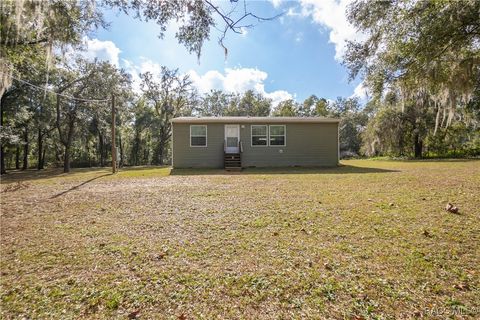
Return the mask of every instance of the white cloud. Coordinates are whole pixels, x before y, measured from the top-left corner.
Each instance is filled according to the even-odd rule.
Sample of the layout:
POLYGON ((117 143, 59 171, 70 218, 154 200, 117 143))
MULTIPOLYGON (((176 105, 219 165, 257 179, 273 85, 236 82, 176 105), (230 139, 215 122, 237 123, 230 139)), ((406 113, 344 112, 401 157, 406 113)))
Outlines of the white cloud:
POLYGON ((350 97, 358 97, 361 102, 365 102, 368 101, 369 95, 368 89, 365 87, 363 82, 361 82, 355 87, 354 92, 350 97))
POLYGON ((246 37, 248 34, 248 28, 246 27, 241 27, 240 29, 241 35, 242 37, 246 37))
POLYGON ((152 73, 154 78, 158 78, 161 74, 161 65, 148 59, 144 57, 140 57, 140 64, 136 65, 131 61, 124 59, 122 59, 122 66, 127 72, 131 74, 132 78, 132 87, 135 92, 140 93, 140 87, 141 81, 140 74, 148 72, 152 73))
POLYGON ((346 41, 361 38, 364 36, 357 32, 353 26, 347 21, 346 12, 347 7, 353 1, 349 0, 301 0, 302 12, 302 16, 311 17, 314 22, 330 30, 329 39, 335 46, 335 60, 340 61, 346 50, 346 41))
MULTIPOLYGON (((282 101, 295 98, 295 96, 284 90, 279 90, 268 92, 265 89, 265 82, 268 77, 266 72, 253 68, 228 68, 222 73, 216 70, 210 70, 200 76, 194 69, 187 72, 194 85, 201 94, 205 94, 213 90, 219 90, 231 93, 243 93, 248 90, 252 90, 257 93, 259 93, 272 100, 272 105, 275 106, 282 101)), ((145 58, 141 57, 141 62, 137 65, 126 59, 122 59, 122 66, 132 75, 133 87, 136 93, 140 93, 140 83, 141 85, 140 73, 150 72, 157 78, 161 72, 161 65, 145 58)))
POLYGON ((227 68, 223 74, 215 70, 211 70, 200 76, 196 71, 190 70, 188 73, 200 93, 207 93, 211 90, 221 90, 232 93, 242 93, 248 90, 252 90, 263 95, 268 98, 272 99, 272 104, 275 106, 282 101, 293 98, 292 94, 288 93, 287 91, 281 90, 270 92, 266 92, 264 82, 268 76, 266 72, 253 68, 237 68, 233 69, 227 68))
POLYGON ((296 11, 294 7, 289 7, 291 8, 288 8, 286 15, 291 17, 295 17, 303 15, 302 14, 296 11))
POLYGON ((282 4, 283 0, 270 0, 270 1, 275 9, 276 8, 277 8, 282 4))
POLYGON ((140 79, 138 67, 134 65, 131 61, 124 59, 122 59, 122 65, 126 72, 127 72, 131 75, 132 81, 132 88, 136 93, 140 93, 140 87, 141 79, 140 79))
POLYGON ((114 42, 110 41, 102 41, 97 39, 93 39, 83 38, 86 46, 86 51, 82 54, 88 59, 92 59, 97 58, 98 60, 107 61, 118 67, 119 65, 119 55, 121 51, 115 44, 114 42))
POLYGON ((140 73, 144 73, 149 72, 155 77, 159 77, 161 74, 161 65, 148 59, 144 57, 140 57, 141 61, 139 66, 138 69, 140 73))
POLYGON ((263 94, 268 98, 272 100, 272 103, 273 107, 276 107, 280 102, 291 99, 294 99, 294 96, 288 92, 284 90, 279 90, 268 93, 263 94))

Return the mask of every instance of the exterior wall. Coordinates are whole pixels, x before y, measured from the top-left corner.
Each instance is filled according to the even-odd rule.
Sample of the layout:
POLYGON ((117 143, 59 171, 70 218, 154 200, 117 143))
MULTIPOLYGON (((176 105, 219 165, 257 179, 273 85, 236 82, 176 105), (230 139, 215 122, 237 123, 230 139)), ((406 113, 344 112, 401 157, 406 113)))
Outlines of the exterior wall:
POLYGON ((251 166, 263 167, 284 166, 336 166, 338 163, 338 129, 336 123, 286 123, 286 146, 251 146, 251 131, 250 124, 245 124, 245 128, 241 128, 241 139, 243 143, 242 166, 246 167, 251 166))
MULTIPOLYGON (((311 166, 338 166, 338 123, 285 123, 286 129, 286 146, 251 146, 251 124, 245 123, 240 125, 240 139, 243 143, 242 166, 247 167, 254 166, 258 167, 311 166)), ((223 168, 223 162, 224 123, 205 123, 207 127, 207 147, 190 147, 190 123, 173 123, 173 167, 177 168, 188 167, 202 167, 223 168)))
POLYGON ((206 168, 210 167, 215 168, 223 168, 224 129, 224 124, 220 123, 207 123, 207 147, 190 147, 190 123, 172 123, 173 136, 172 149, 173 158, 172 161, 172 167, 177 168, 202 167, 206 168))

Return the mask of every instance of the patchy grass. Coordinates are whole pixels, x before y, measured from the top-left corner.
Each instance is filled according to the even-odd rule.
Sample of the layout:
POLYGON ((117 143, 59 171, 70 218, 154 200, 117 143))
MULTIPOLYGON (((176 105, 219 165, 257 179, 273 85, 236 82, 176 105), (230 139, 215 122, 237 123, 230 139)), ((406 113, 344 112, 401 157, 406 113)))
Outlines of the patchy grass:
POLYGON ((332 169, 248 169, 240 173, 226 173, 222 170, 172 170, 165 168, 141 168, 127 169, 113 176, 108 170, 75 169, 67 176, 55 170, 42 172, 12 173, 3 178, 1 186, 0 318, 128 318, 215 318, 266 319, 315 318, 346 319, 471 318, 480 318, 480 218, 479 205, 480 183, 480 161, 385 161, 351 160, 343 162, 344 166, 332 169), (460 214, 447 213, 444 209, 447 201, 459 206, 460 214))

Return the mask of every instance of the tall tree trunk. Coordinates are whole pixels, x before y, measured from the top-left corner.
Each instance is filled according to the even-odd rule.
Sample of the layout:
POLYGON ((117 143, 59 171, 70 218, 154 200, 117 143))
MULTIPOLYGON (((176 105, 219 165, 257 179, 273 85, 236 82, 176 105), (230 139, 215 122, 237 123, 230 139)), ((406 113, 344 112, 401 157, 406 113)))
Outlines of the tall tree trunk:
POLYGON ((119 146, 120 156, 119 163, 119 167, 123 167, 124 163, 124 159, 123 146, 122 141, 121 134, 119 131, 119 146))
POLYGON ((64 151, 64 173, 66 173, 70 172, 70 145, 66 145, 64 151))
POLYGON ((23 163, 22 170, 24 170, 28 169, 28 158, 29 150, 28 133, 28 129, 29 128, 25 127, 24 136, 24 144, 23 159, 23 163))
POLYGON ((64 145, 65 149, 64 150, 64 173, 66 173, 70 172, 70 151, 73 140, 74 131, 75 119, 74 117, 71 117, 69 121, 69 127, 66 142, 64 145))
POLYGON ((418 133, 415 133, 414 140, 414 154, 415 158, 421 158, 422 156, 423 142, 420 138, 418 133))
MULTIPOLYGON (((2 143, 0 147, 0 174, 6 174, 5 157, 5 147, 3 143, 2 143)), ((3 93, 0 99, 0 126, 3 127, 4 125, 4 115, 5 105, 4 107, 5 100, 5 96, 3 93)))
POLYGON ((132 160, 133 165, 137 166, 139 165, 140 153, 140 135, 138 131, 137 130, 135 134, 134 143, 132 149, 132 160))
POLYGON ((88 166, 91 167, 91 159, 90 154, 89 141, 87 137, 85 145, 86 154, 88 162, 88 166))
POLYGON ((45 165, 45 164, 46 148, 47 147, 43 148, 43 152, 41 160, 41 166, 43 170, 45 165))
POLYGON ((103 136, 99 131, 99 146, 100 162, 100 166, 103 167, 105 166, 105 155, 104 148, 105 150, 105 145, 103 137, 103 136))
POLYGON ((17 144, 16 148, 15 161, 15 169, 20 169, 20 148, 17 144))
POLYGON ((0 147, 0 175, 6 174, 6 173, 5 158, 4 160, 5 154, 4 147, 2 144, 0 147))
POLYGON ((158 165, 163 165, 163 158, 165 146, 164 147, 165 143, 163 139, 162 139, 159 145, 158 156, 158 165))
POLYGON ((43 149, 43 136, 42 131, 39 127, 37 135, 38 140, 37 143, 38 147, 37 164, 37 170, 40 170, 44 168, 42 159, 43 149))

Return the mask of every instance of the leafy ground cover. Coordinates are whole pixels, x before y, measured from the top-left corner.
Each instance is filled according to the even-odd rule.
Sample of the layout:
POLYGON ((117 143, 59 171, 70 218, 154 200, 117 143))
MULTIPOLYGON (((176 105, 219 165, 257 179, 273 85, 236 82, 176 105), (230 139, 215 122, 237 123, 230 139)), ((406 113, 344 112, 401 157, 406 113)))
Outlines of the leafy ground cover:
POLYGON ((15 172, 3 177, 1 185, 0 318, 70 318, 263 319, 313 318, 338 319, 480 318, 480 161, 390 161, 348 160, 342 167, 331 169, 248 169, 240 173, 226 173, 221 170, 172 170, 165 168, 135 168, 111 175, 108 170, 75 169, 69 176, 53 170, 42 172, 15 172), (448 213, 443 209, 449 201, 459 207, 459 214, 448 213))

